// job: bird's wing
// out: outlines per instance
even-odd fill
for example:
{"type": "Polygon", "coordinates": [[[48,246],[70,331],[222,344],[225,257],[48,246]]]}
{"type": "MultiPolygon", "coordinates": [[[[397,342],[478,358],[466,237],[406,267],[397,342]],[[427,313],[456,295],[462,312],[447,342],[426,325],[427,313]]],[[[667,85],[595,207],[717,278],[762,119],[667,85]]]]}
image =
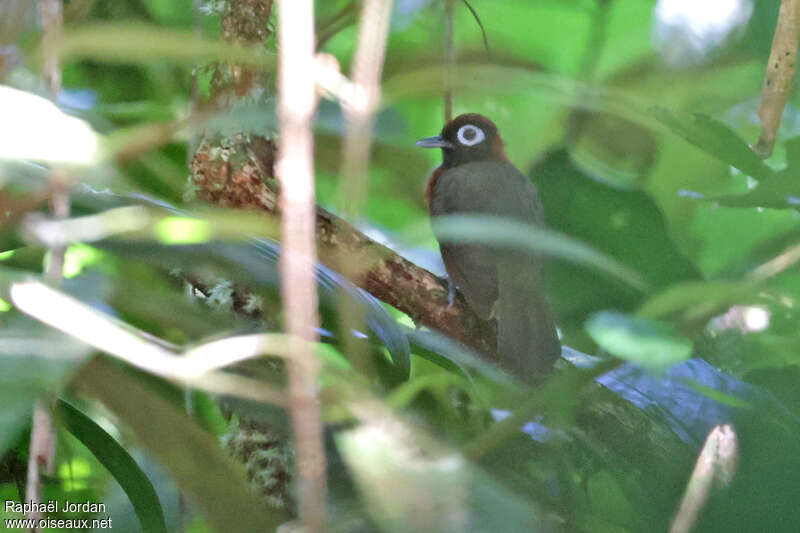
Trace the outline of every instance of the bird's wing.
{"type": "MultiPolygon", "coordinates": [[[[438,176],[432,192],[430,206],[432,216],[455,214],[478,214],[508,217],[530,223],[539,223],[542,219],[541,208],[536,197],[535,189],[528,179],[507,161],[491,161],[470,163],[446,170],[438,176]]],[[[443,242],[441,246],[442,254],[448,273],[461,290],[471,307],[483,318],[488,318],[498,295],[497,265],[499,261],[498,250],[486,245],[469,245],[443,242]]],[[[516,255],[511,252],[499,252],[505,255],[516,255]]],[[[538,274],[538,265],[531,265],[538,274]]]]}
{"type": "MultiPolygon", "coordinates": [[[[474,310],[485,319],[494,310],[498,323],[498,350],[503,366],[526,381],[533,381],[547,372],[560,351],[557,335],[544,291],[542,276],[542,259],[536,256],[509,248],[502,249],[484,245],[468,245],[443,243],[442,252],[449,273],[459,286],[474,310]]],[[[498,161],[471,163],[447,170],[438,177],[432,197],[431,212],[433,216],[451,214],[478,214],[505,217],[531,224],[542,224],[544,215],[533,184],[510,163],[498,161]]]]}

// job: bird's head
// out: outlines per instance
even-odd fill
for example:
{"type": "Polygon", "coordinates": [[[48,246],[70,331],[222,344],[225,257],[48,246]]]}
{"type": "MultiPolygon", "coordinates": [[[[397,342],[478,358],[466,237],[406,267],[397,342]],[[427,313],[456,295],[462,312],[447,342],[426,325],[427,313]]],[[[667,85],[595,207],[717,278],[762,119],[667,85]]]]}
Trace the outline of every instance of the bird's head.
{"type": "Polygon", "coordinates": [[[479,114],[462,114],[446,124],[440,135],[422,139],[416,142],[416,146],[427,148],[441,148],[443,153],[443,166],[448,167],[453,167],[470,162],[479,161],[502,160],[506,159],[502,141],[495,125],[490,119],[479,114]]]}

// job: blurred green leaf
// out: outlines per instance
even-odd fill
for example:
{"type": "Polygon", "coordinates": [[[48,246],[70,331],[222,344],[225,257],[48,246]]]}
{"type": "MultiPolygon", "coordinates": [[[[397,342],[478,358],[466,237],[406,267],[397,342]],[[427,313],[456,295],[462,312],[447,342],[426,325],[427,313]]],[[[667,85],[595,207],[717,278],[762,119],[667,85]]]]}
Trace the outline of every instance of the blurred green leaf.
{"type": "Polygon", "coordinates": [[[709,311],[717,310],[725,304],[742,303],[742,298],[753,297],[756,286],[753,281],[715,281],[701,282],[687,282],[675,284],[651,297],[638,309],[637,314],[644,318],[653,319],[666,316],[670,314],[700,306],[709,311]]]}
{"type": "MultiPolygon", "coordinates": [[[[560,104],[590,110],[607,112],[645,126],[657,126],[658,122],[648,110],[652,106],[640,97],[611,87],[595,87],[570,78],[531,68],[522,67],[466,64],[457,66],[454,71],[454,92],[485,95],[525,94],[530,98],[537,98],[551,104],[560,104]]],[[[387,79],[383,84],[384,105],[391,105],[398,99],[431,94],[440,91],[445,79],[445,70],[440,67],[430,67],[398,73],[387,79]]]]}
{"type": "Polygon", "coordinates": [[[111,22],[88,24],[66,28],[59,43],[59,53],[63,61],[82,58],[108,62],[145,62],[157,60],[168,60],[181,64],[192,65],[201,61],[229,61],[249,65],[271,71],[275,68],[276,60],[274,55],[267,52],[210,39],[205,38],[190,30],[172,29],[161,26],[138,23],[126,23],[111,22]]]}
{"type": "Polygon", "coordinates": [[[29,425],[32,412],[33,402],[38,398],[55,393],[71,374],[90,353],[91,349],[86,345],[30,319],[15,315],[3,317],[3,326],[0,330],[0,420],[0,456],[19,435],[21,430],[29,425]]]}
{"type": "Polygon", "coordinates": [[[723,393],[711,387],[706,386],[693,380],[686,380],[687,385],[698,392],[708,397],[713,399],[721,404],[739,408],[748,408],[752,407],[750,403],[737,397],[723,393]]]}
{"type": "Polygon", "coordinates": [[[440,241],[449,241],[463,243],[474,243],[505,246],[515,248],[529,252],[544,254],[585,266],[594,268],[630,286],[640,290],[646,290],[648,284],[640,274],[593,248],[572,237],[539,226],[535,226],[501,218],[469,215],[453,215],[442,217],[437,217],[431,222],[440,241]]]}
{"type": "Polygon", "coordinates": [[[193,21],[195,8],[192,0],[143,0],[144,5],[152,16],[158,21],[162,23],[176,25],[191,25],[193,21]]]}
{"type": "Polygon", "coordinates": [[[800,210],[800,188],[794,168],[789,172],[782,172],[769,181],[759,184],[752,190],[744,194],[736,194],[708,196],[706,199],[720,205],[731,207],[746,207],[769,208],[800,210]]]}
{"type": "Polygon", "coordinates": [[[272,531],[289,518],[285,513],[276,511],[266,512],[262,502],[249,487],[243,469],[224,453],[215,438],[198,427],[192,420],[130,374],[102,359],[96,359],[82,370],[75,383],[80,390],[99,399],[132,430],[141,444],[155,456],[199,507],[208,521],[217,532],[224,533],[235,532],[272,531]]]}
{"type": "Polygon", "coordinates": [[[89,417],[65,400],[59,400],[57,406],[60,419],[71,433],[82,442],[109,471],[116,481],[121,485],[134,507],[144,533],[166,533],[167,529],[160,501],[150,481],[134,460],[120,444],[89,417]]]}
{"type": "MultiPolygon", "coordinates": [[[[279,282],[278,269],[279,246],[275,242],[252,238],[248,244],[217,242],[199,245],[180,245],[170,246],[114,240],[109,240],[96,244],[99,248],[106,250],[121,258],[134,259],[167,271],[178,269],[186,276],[201,275],[200,279],[206,279],[208,271],[225,277],[225,289],[229,292],[228,299],[233,295],[233,284],[240,284],[257,295],[266,297],[273,296],[277,301],[279,282]]],[[[338,309],[340,295],[344,292],[354,303],[362,308],[369,332],[386,346],[398,371],[407,377],[410,366],[408,340],[392,316],[388,314],[379,301],[354,286],[335,272],[319,264],[317,270],[321,310],[324,318],[329,311],[338,309]]],[[[339,331],[335,313],[330,317],[335,321],[326,321],[323,326],[337,333],[336,342],[341,342],[341,336],[353,333],[339,331]]],[[[382,358],[383,354],[375,353],[382,358]]]]}
{"type": "Polygon", "coordinates": [[[663,108],[656,107],[651,110],[653,115],[677,135],[720,160],[759,180],[766,180],[774,177],[774,173],[750,148],[745,141],[725,124],[711,117],[701,113],[695,113],[689,116],[681,116],[663,108]]]}
{"type": "MultiPolygon", "coordinates": [[[[587,482],[587,492],[594,514],[608,523],[621,527],[632,527],[631,518],[634,513],[622,487],[613,474],[607,470],[602,470],[590,477],[587,482]]],[[[614,531],[615,527],[609,527],[608,531],[614,531]]]]}
{"type": "Polygon", "coordinates": [[[689,358],[692,354],[693,346],[690,340],[680,336],[668,324],[631,316],[611,311],[597,312],[590,317],[586,324],[586,328],[589,334],[596,343],[613,355],[622,359],[639,364],[654,371],[662,371],[674,364],[689,358]]]}
{"type": "Polygon", "coordinates": [[[426,436],[418,435],[415,429],[394,419],[391,424],[375,424],[369,423],[337,435],[337,444],[367,504],[366,510],[383,531],[394,532],[414,531],[419,532],[463,531],[468,532],[491,531],[536,531],[553,526],[537,504],[509,490],[458,454],[426,436]]]}
{"type": "Polygon", "coordinates": [[[449,369],[460,369],[466,376],[470,376],[468,369],[475,371],[493,381],[507,385],[513,385],[513,379],[500,368],[487,362],[479,355],[446,336],[434,331],[416,328],[404,328],[412,347],[413,352],[449,369]]]}

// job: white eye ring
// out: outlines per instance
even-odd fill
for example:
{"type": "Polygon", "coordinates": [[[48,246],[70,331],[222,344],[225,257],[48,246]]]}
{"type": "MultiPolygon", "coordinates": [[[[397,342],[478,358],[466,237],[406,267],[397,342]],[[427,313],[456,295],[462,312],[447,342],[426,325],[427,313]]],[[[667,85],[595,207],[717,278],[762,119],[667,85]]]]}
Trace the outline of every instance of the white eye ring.
{"type": "Polygon", "coordinates": [[[485,133],[479,128],[470,124],[468,124],[463,126],[458,130],[457,135],[458,140],[462,145],[469,146],[473,146],[482,142],[485,138],[485,133]],[[474,132],[474,137],[468,140],[465,135],[469,131],[474,132]]]}

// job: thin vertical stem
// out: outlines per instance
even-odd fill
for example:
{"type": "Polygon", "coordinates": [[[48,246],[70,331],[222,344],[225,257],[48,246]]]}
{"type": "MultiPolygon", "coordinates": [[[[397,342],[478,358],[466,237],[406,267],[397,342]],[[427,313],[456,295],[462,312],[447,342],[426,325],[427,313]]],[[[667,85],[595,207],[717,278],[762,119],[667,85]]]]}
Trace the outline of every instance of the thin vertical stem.
{"type": "Polygon", "coordinates": [[[452,121],[453,93],[453,83],[455,60],[454,31],[454,6],[455,0],[445,0],[445,29],[444,33],[445,69],[445,85],[444,96],[445,122],[452,121]]]}
{"type": "MultiPolygon", "coordinates": [[[[42,486],[40,472],[51,473],[53,469],[56,436],[49,409],[38,399],[34,404],[27,470],[26,502],[31,503],[42,503],[42,486]]],[[[56,99],[61,86],[61,74],[57,48],[62,26],[62,6],[60,0],[40,0],[40,16],[43,33],[42,41],[44,53],[43,78],[51,98],[56,99]]],[[[67,218],[70,212],[69,187],[67,178],[63,170],[53,169],[51,176],[51,197],[50,206],[52,214],[57,218],[67,218]]],[[[49,257],[45,270],[46,277],[52,282],[57,283],[62,279],[65,250],[64,246],[54,246],[49,251],[49,257]]],[[[32,530],[36,532],[40,531],[39,522],[41,515],[40,511],[33,510],[26,516],[36,524],[32,530]]],[[[35,509],[37,505],[30,505],[35,509]]]]}
{"type": "MultiPolygon", "coordinates": [[[[343,153],[341,203],[345,217],[355,221],[360,215],[366,195],[368,179],[368,170],[375,116],[380,100],[380,85],[393,2],[389,0],[366,0],[363,5],[360,20],[357,45],[351,73],[351,81],[354,88],[354,97],[344,109],[347,122],[343,153]]],[[[362,328],[363,320],[361,309],[347,298],[342,298],[340,308],[344,332],[362,328]]],[[[350,334],[345,337],[347,353],[362,372],[368,375],[372,372],[371,361],[360,343],[350,334]]],[[[343,265],[346,275],[353,275],[362,265],[348,263],[343,265]]]]}
{"type": "Polygon", "coordinates": [[[345,109],[347,124],[343,153],[343,167],[342,171],[346,186],[343,204],[345,213],[350,216],[357,216],[361,209],[365,195],[365,187],[367,179],[367,170],[372,141],[371,137],[376,112],[380,99],[380,82],[385,54],[387,37],[393,2],[389,0],[366,0],[363,5],[359,27],[358,42],[351,73],[351,80],[355,90],[355,96],[345,109]]]}
{"type": "Polygon", "coordinates": [[[318,323],[316,286],[313,268],[316,259],[315,236],[315,203],[313,173],[313,141],[311,128],[315,102],[314,63],[314,33],[313,0],[279,0],[279,95],[280,135],[277,171],[281,186],[282,227],[281,286],[287,330],[291,336],[290,349],[294,356],[289,365],[290,415],[295,438],[297,462],[299,518],[308,531],[323,531],[325,519],[326,469],[317,385],[318,363],[309,341],[316,340],[315,329],[318,323]]]}

